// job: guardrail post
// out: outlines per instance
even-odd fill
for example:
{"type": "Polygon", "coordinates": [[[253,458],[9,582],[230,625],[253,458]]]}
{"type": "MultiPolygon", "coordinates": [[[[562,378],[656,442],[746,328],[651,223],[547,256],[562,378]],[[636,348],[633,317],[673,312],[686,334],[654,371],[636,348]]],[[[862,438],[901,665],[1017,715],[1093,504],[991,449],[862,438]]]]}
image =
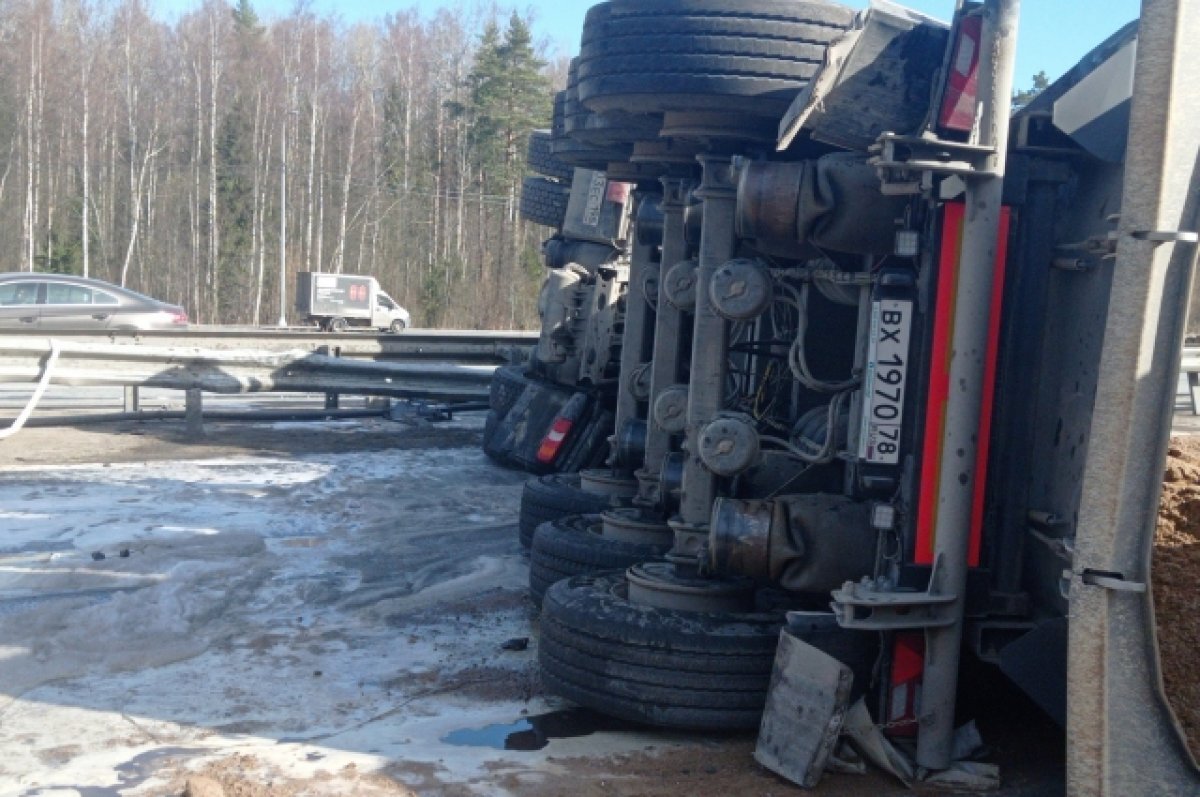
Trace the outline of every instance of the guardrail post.
{"type": "Polygon", "coordinates": [[[190,438],[198,438],[204,436],[202,400],[202,391],[198,389],[187,389],[185,395],[185,433],[190,438]]]}
{"type": "Polygon", "coordinates": [[[125,413],[136,413],[140,411],[140,400],[139,387],[135,385],[128,385],[124,387],[124,401],[123,408],[125,413]]]}
{"type": "MultiPolygon", "coordinates": [[[[329,410],[335,410],[339,408],[340,402],[340,394],[336,392],[325,392],[324,409],[329,410]]],[[[324,346],[321,351],[328,356],[339,358],[341,357],[341,347],[336,347],[324,346]]]]}

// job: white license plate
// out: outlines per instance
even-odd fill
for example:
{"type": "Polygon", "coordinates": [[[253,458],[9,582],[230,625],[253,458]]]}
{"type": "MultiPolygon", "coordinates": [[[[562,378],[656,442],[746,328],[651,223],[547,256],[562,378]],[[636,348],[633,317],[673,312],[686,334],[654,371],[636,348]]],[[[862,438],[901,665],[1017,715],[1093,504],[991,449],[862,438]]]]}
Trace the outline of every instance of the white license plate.
{"type": "Polygon", "coordinates": [[[903,419],[903,405],[907,379],[909,345],[913,307],[912,301],[884,299],[873,303],[867,368],[864,375],[862,421],[859,443],[859,458],[870,463],[894,465],[898,463],[903,419]]]}

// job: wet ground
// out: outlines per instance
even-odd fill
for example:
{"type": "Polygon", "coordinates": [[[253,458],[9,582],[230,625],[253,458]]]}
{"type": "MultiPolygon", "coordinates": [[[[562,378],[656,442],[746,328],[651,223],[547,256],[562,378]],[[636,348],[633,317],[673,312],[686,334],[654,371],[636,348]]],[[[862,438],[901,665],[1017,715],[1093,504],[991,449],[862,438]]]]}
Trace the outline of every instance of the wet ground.
{"type": "MultiPolygon", "coordinates": [[[[537,615],[526,598],[527,566],[518,546],[515,521],[523,475],[494,466],[478,450],[481,419],[468,417],[445,426],[376,420],[314,424],[210,425],[205,439],[191,442],[171,423],[110,425],[80,429],[27,429],[0,447],[0,795],[180,795],[193,778],[193,792],[244,797],[304,795],[783,795],[804,793],[754,764],[752,736],[708,737],[633,727],[580,711],[543,693],[536,671],[537,615]]],[[[981,718],[986,738],[1006,768],[1006,795],[1055,795],[1060,736],[1024,709],[1013,718],[981,718]]],[[[818,795],[897,795],[911,793],[881,775],[827,775],[818,795]]]]}

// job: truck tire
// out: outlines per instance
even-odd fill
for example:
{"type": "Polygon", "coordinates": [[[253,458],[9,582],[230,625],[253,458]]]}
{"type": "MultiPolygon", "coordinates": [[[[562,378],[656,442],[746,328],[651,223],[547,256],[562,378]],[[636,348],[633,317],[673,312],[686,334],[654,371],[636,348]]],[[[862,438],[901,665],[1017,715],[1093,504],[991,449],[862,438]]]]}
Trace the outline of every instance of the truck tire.
{"type": "Polygon", "coordinates": [[[759,614],[691,613],[630,604],[627,598],[626,580],[620,571],[571,578],[554,584],[545,593],[540,624],[539,661],[543,683],[550,692],[605,714],[650,725],[697,730],[757,729],[766,699],[782,618],[759,614]]]}
{"type": "Polygon", "coordinates": [[[577,72],[579,100],[593,111],[625,110],[640,113],[712,110],[778,117],[820,68],[826,47],[852,24],[853,10],[828,0],[746,0],[733,6],[717,0],[613,0],[586,18],[577,72]]]}
{"type": "Polygon", "coordinates": [[[523,182],[519,208],[522,217],[530,222],[555,229],[561,228],[565,218],[570,191],[569,187],[547,178],[539,177],[526,177],[523,182]]]}
{"type": "Polygon", "coordinates": [[[336,317],[329,320],[328,325],[328,331],[336,333],[341,333],[347,331],[350,326],[345,318],[336,317]]]}
{"type": "Polygon", "coordinates": [[[565,114],[566,94],[566,90],[560,90],[554,96],[551,129],[551,136],[556,139],[565,136],[565,114]]]}
{"type": "Polygon", "coordinates": [[[569,577],[609,570],[622,570],[634,564],[659,559],[669,550],[670,545],[641,544],[607,538],[601,535],[602,521],[599,514],[565,516],[542,524],[536,529],[530,550],[530,594],[540,607],[545,592],[552,584],[569,577]]]}
{"type": "Polygon", "coordinates": [[[407,327],[406,323],[402,320],[396,318],[389,326],[389,332],[392,334],[401,334],[407,327]]]}
{"type": "Polygon", "coordinates": [[[658,139],[663,120],[656,116],[639,116],[622,112],[612,112],[604,114],[597,114],[587,108],[579,101],[577,69],[579,58],[571,59],[564,101],[564,121],[565,135],[570,139],[581,144],[599,148],[628,147],[639,141],[653,141],[658,139]]]}
{"type": "Polygon", "coordinates": [[[565,185],[569,185],[573,176],[573,167],[557,159],[551,150],[552,136],[551,131],[535,130],[530,133],[528,141],[527,154],[527,163],[532,170],[543,176],[559,180],[565,185]]]}
{"type": "Polygon", "coordinates": [[[536,528],[543,523],[569,515],[598,513],[609,507],[609,497],[585,491],[580,486],[581,481],[578,473],[556,473],[536,477],[526,481],[522,494],[519,513],[519,539],[524,548],[530,548],[536,528]]]}

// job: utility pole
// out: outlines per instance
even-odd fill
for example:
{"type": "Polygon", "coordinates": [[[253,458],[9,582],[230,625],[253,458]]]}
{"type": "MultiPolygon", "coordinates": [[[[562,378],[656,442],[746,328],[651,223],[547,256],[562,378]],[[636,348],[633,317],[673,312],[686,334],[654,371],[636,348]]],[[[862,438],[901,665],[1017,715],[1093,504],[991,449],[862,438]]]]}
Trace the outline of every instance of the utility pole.
{"type": "Polygon", "coordinates": [[[278,327],[287,328],[286,309],[286,298],[287,294],[286,279],[287,272],[286,263],[287,237],[287,200],[288,120],[293,111],[294,104],[295,80],[287,91],[287,104],[281,119],[281,131],[280,206],[279,261],[279,312],[278,327]]]}

